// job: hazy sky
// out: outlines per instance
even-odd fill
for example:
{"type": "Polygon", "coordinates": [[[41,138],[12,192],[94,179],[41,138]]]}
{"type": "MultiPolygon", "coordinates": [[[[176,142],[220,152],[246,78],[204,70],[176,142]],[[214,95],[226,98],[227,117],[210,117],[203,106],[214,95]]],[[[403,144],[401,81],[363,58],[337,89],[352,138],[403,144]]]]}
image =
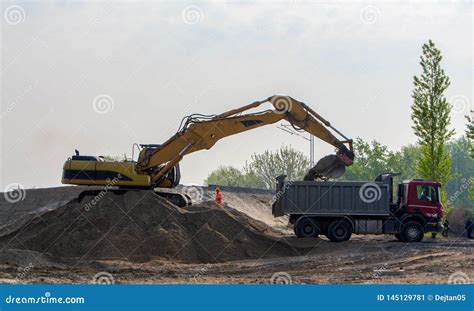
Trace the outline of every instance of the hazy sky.
{"type": "MultiPolygon", "coordinates": [[[[161,143],[175,133],[182,117],[195,112],[206,114],[220,113],[275,94],[287,94],[308,104],[349,137],[377,140],[393,149],[416,141],[411,128],[410,110],[413,75],[420,74],[419,59],[422,44],[431,38],[443,52],[443,66],[452,83],[446,97],[453,102],[452,124],[459,136],[465,131],[465,118],[473,99],[473,7],[471,1],[417,2],[319,2],[313,1],[251,2],[231,2],[104,1],[90,2],[68,1],[41,1],[11,2],[1,0],[1,95],[1,189],[11,183],[19,183],[27,188],[60,185],[63,162],[77,149],[86,154],[131,155],[132,143],[161,143]]],[[[182,162],[182,183],[201,183],[211,171],[221,165],[243,166],[251,154],[289,144],[309,154],[309,144],[301,138],[290,135],[272,125],[222,140],[214,148],[187,156],[182,162]]],[[[316,140],[316,158],[332,152],[333,148],[316,140]]]]}

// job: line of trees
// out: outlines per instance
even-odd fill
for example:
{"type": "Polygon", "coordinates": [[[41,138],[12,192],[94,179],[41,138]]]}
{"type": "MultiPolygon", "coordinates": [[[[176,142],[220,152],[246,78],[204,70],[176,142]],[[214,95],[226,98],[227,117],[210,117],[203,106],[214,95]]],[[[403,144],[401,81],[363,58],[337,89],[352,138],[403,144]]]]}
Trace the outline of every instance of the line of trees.
{"type": "MultiPolygon", "coordinates": [[[[345,175],[341,178],[345,180],[373,180],[380,172],[401,172],[400,179],[405,179],[424,178],[417,170],[418,163],[423,155],[421,146],[417,145],[411,145],[405,146],[397,151],[391,151],[385,146],[376,141],[369,143],[357,137],[354,144],[354,148],[356,153],[356,160],[353,165],[347,168],[345,175]]],[[[445,193],[444,203],[453,207],[467,207],[472,206],[472,199],[474,195],[474,188],[470,191],[465,191],[466,185],[472,185],[472,181],[474,177],[474,160],[469,154],[472,149],[472,141],[466,136],[462,136],[449,142],[445,145],[446,155],[451,159],[451,163],[449,174],[451,177],[447,182],[443,184],[445,193]]]]}
{"type": "MultiPolygon", "coordinates": [[[[283,146],[277,151],[266,151],[261,154],[253,154],[248,164],[241,168],[230,166],[222,166],[210,173],[205,181],[206,184],[220,185],[225,186],[275,189],[275,177],[283,174],[294,180],[302,180],[310,165],[307,157],[301,152],[294,149],[290,146],[283,146]]],[[[420,178],[416,170],[417,164],[421,156],[421,147],[417,145],[407,145],[396,151],[389,150],[388,147],[376,141],[368,142],[358,137],[354,142],[354,149],[356,153],[356,160],[353,165],[347,168],[342,180],[372,181],[379,174],[385,172],[401,172],[400,179],[407,179],[420,178]]],[[[446,195],[448,199],[452,196],[456,197],[449,203],[456,207],[469,207],[473,199],[469,197],[469,191],[458,191],[470,180],[474,177],[474,160],[469,156],[470,152],[474,153],[471,142],[466,135],[450,141],[446,144],[447,155],[452,159],[450,175],[455,176],[445,184],[446,195]]]]}
{"type": "Polygon", "coordinates": [[[238,187],[247,187],[267,189],[271,189],[275,188],[275,178],[280,175],[287,175],[289,179],[296,180],[302,180],[306,172],[309,168],[309,160],[303,153],[294,149],[290,146],[283,146],[275,151],[266,151],[261,154],[252,154],[250,162],[241,169],[231,166],[223,166],[212,172],[208,176],[204,183],[209,184],[238,187]]]}
{"type": "MultiPolygon", "coordinates": [[[[469,152],[471,160],[474,159],[474,111],[471,111],[471,115],[469,116],[465,116],[468,121],[466,135],[470,143],[469,148],[469,152]]],[[[474,178],[471,178],[470,181],[471,188],[470,191],[470,199],[472,203],[474,200],[474,178]]],[[[472,169],[472,164],[471,167],[472,169]]]]}

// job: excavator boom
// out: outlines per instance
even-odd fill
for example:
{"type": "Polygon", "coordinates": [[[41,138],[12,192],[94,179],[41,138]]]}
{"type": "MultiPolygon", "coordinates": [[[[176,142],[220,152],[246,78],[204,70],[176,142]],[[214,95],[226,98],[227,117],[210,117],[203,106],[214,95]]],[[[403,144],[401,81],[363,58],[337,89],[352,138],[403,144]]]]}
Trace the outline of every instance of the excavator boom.
{"type": "Polygon", "coordinates": [[[305,179],[313,179],[317,177],[337,177],[343,173],[346,166],[351,165],[354,158],[351,141],[336,129],[326,120],[307,105],[288,96],[280,96],[276,95],[214,116],[192,115],[185,117],[177,133],[160,145],[141,145],[141,149],[136,163],[132,161],[105,161],[99,157],[82,156],[77,153],[64,164],[64,168],[62,182],[68,184],[91,185],[109,185],[112,179],[115,186],[133,188],[151,188],[155,187],[174,188],[179,182],[180,175],[179,168],[179,163],[185,155],[201,150],[212,148],[220,139],[284,120],[288,121],[296,130],[305,131],[332,145],[337,148],[337,155],[328,157],[309,170],[305,179]],[[248,113],[250,109],[256,108],[266,103],[270,103],[275,108],[255,113],[248,113]],[[339,135],[342,139],[337,138],[332,131],[339,135]]]}
{"type": "Polygon", "coordinates": [[[287,96],[273,96],[266,99],[212,117],[208,119],[192,118],[187,119],[182,128],[162,145],[150,152],[146,149],[142,149],[137,164],[137,171],[143,173],[147,172],[152,174],[152,184],[160,184],[161,179],[186,155],[204,149],[210,149],[220,139],[266,125],[273,124],[284,119],[297,129],[305,131],[336,147],[341,160],[347,166],[351,164],[354,157],[352,150],[352,141],[343,136],[344,140],[339,140],[327,129],[332,125],[305,104],[287,96]],[[241,114],[244,112],[258,107],[267,102],[271,103],[275,109],[256,113],[241,114]],[[349,148],[343,144],[348,143],[349,148]]]}

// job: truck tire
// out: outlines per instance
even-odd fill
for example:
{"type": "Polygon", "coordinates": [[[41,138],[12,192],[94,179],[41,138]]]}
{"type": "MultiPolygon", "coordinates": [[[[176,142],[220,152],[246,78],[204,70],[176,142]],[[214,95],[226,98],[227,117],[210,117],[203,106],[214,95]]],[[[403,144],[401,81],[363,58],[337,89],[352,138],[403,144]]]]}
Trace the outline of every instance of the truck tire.
{"type": "Polygon", "coordinates": [[[331,223],[328,228],[327,234],[326,236],[333,242],[340,242],[349,240],[351,236],[352,232],[352,227],[347,221],[341,220],[336,220],[331,223]]]}
{"type": "Polygon", "coordinates": [[[407,242],[402,238],[401,234],[397,233],[398,234],[394,234],[395,237],[398,241],[403,242],[407,242]]]}
{"type": "Polygon", "coordinates": [[[309,237],[316,237],[318,236],[320,232],[320,228],[319,224],[316,219],[309,217],[300,217],[295,224],[295,230],[296,236],[300,238],[309,237]]]}
{"type": "Polygon", "coordinates": [[[423,240],[424,232],[423,227],[419,222],[413,221],[408,221],[402,226],[402,230],[400,234],[401,238],[403,242],[420,242],[423,240]]]}

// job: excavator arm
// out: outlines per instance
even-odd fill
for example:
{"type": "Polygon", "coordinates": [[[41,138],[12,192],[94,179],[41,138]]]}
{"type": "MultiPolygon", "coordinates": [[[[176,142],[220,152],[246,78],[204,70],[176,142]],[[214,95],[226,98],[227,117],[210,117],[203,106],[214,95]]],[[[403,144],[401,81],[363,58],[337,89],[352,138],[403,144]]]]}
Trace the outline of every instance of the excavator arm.
{"type": "MultiPolygon", "coordinates": [[[[305,131],[332,145],[338,149],[337,156],[338,160],[346,166],[351,165],[354,158],[352,147],[352,141],[346,137],[336,129],[327,121],[305,104],[287,96],[273,96],[266,99],[217,115],[212,116],[192,115],[185,118],[177,133],[161,145],[149,148],[145,146],[140,152],[136,167],[137,173],[150,175],[152,186],[167,186],[166,179],[169,173],[185,155],[204,149],[210,149],[219,139],[267,125],[273,124],[284,119],[290,123],[295,129],[305,131]],[[246,111],[258,107],[267,102],[271,103],[275,109],[254,113],[242,114],[246,111]],[[338,139],[329,129],[331,129],[341,136],[343,140],[338,139]]],[[[311,179],[318,172],[311,172],[311,179]]]]}

